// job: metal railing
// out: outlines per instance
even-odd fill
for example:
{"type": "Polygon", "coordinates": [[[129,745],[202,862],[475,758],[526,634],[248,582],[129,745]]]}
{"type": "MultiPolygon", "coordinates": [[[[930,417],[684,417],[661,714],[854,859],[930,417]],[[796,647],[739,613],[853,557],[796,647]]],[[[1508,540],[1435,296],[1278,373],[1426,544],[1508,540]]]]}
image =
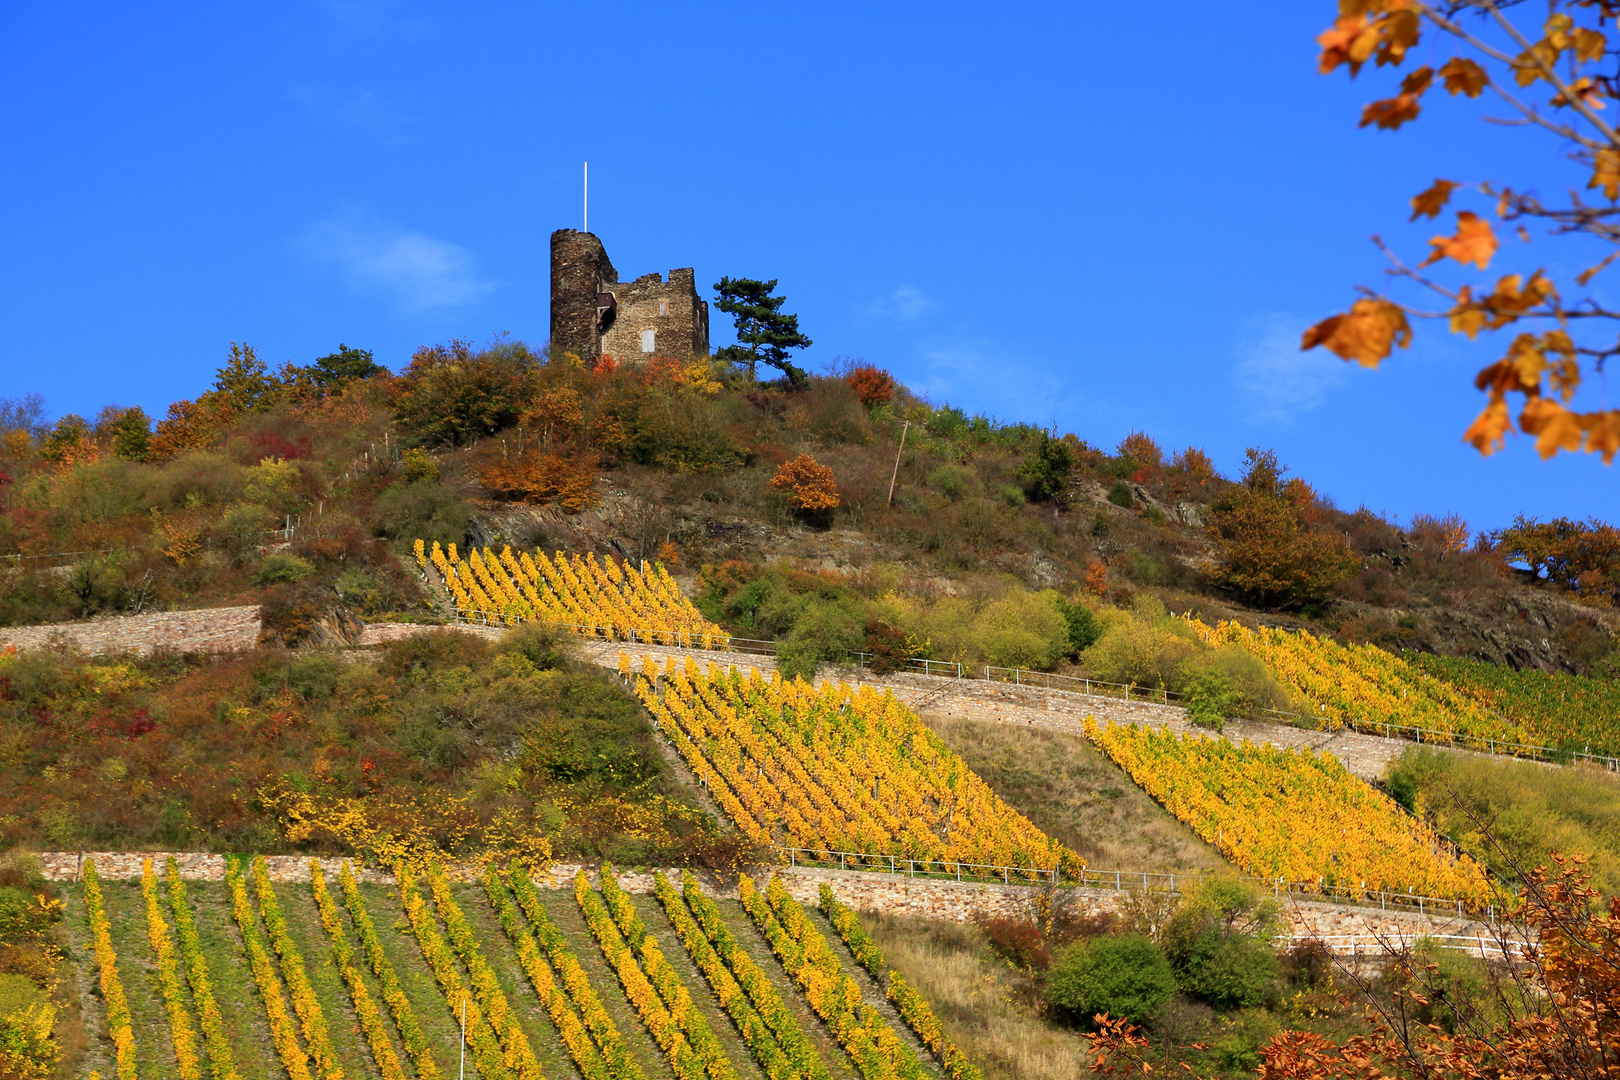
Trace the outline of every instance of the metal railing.
{"type": "Polygon", "coordinates": [[[1328,935],[1293,935],[1283,940],[1285,945],[1319,943],[1342,955],[1347,951],[1353,956],[1367,955],[1388,956],[1391,951],[1411,947],[1418,942],[1434,942],[1444,947],[1487,958],[1523,960],[1535,946],[1533,942],[1505,940],[1484,935],[1425,935],[1352,933],[1328,935]]]}
{"type": "Polygon", "coordinates": [[[790,866],[886,873],[914,879],[969,881],[999,881],[1003,884],[1047,884],[1055,886],[1061,883],[1061,871],[1056,869],[968,863],[941,859],[916,859],[888,854],[859,853],[834,850],[775,846],[774,851],[790,866]]]}
{"type": "MultiPolygon", "coordinates": [[[[1166,892],[1178,895],[1196,887],[1207,875],[1085,869],[1078,877],[1064,875],[1060,869],[992,864],[975,864],[942,859],[915,859],[900,855],[773,845],[776,855],[789,866],[885,873],[914,879],[978,881],[1072,887],[1128,892],[1166,892]]],[[[1463,900],[1306,882],[1290,882],[1243,876],[1242,880],[1274,896],[1379,908],[1383,910],[1414,911],[1421,915],[1478,915],[1489,922],[1495,922],[1495,905],[1473,908],[1463,900]]]]}

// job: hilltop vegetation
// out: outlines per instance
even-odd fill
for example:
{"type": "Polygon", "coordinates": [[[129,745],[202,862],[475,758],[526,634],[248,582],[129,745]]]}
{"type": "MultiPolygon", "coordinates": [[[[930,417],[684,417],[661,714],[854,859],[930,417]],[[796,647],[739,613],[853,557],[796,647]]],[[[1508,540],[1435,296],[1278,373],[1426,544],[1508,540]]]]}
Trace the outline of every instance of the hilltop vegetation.
{"type": "Polygon", "coordinates": [[[1614,653],[1604,524],[1524,522],[1473,538],[1461,520],[1420,516],[1404,529],[1366,510],[1341,512],[1264,450],[1252,450],[1237,481],[1223,479],[1196,447],[1168,453],[1142,432],[1106,451],[1076,435],[1005,423],[917,397],[876,367],[852,364],[792,382],[758,383],[743,366],[657,359],[642,367],[550,356],[503,337],[477,349],[464,342],[421,348],[397,376],[354,348],[272,373],[249,347],[237,346],[204,394],[173,405],[154,428],[139,410],[108,406],[93,420],[68,416],[48,425],[37,399],[7,402],[0,419],[0,554],[19,554],[0,594],[0,623],[16,625],[123,611],[265,599],[277,641],[318,640],[335,607],[368,619],[433,618],[432,605],[398,557],[414,538],[663,559],[702,578],[706,612],[736,631],[792,639],[811,665],[832,649],[895,632],[968,660],[1051,667],[1090,641],[1059,628],[1075,601],[1124,606],[1139,592],[1212,619],[1259,610],[1351,640],[1548,670],[1604,674],[1614,653]],[[895,446],[910,423],[891,503],[895,446]]]}

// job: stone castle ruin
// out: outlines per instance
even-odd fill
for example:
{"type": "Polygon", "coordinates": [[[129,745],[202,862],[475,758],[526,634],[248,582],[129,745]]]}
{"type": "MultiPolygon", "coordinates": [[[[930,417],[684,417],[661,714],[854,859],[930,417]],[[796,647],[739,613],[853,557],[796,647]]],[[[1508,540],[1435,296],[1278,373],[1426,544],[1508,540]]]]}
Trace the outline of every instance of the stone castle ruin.
{"type": "Polygon", "coordinates": [[[622,362],[643,363],[655,355],[682,359],[709,354],[708,305],[696,292],[694,268],[671,269],[667,282],[656,272],[622,284],[599,238],[591,233],[562,228],[551,235],[551,343],[590,361],[607,354],[622,362]]]}

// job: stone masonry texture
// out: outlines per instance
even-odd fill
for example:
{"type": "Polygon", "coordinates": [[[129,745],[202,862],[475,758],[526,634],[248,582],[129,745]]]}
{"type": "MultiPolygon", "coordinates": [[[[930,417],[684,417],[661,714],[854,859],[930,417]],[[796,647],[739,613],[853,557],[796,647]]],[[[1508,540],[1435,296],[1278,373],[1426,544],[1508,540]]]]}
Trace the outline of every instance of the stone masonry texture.
{"type": "Polygon", "coordinates": [[[261,607],[250,606],[155,613],[82,622],[36,626],[0,628],[0,650],[11,644],[20,650],[62,647],[88,655],[127,654],[148,655],[161,649],[182,652],[225,652],[255,648],[262,630],[261,607]]]}
{"type": "Polygon", "coordinates": [[[707,302],[698,296],[693,268],[672,269],[667,280],[655,272],[622,284],[599,238],[592,234],[570,229],[555,230],[551,238],[551,343],[589,360],[608,354],[622,362],[641,363],[656,355],[682,359],[709,354],[709,312],[707,302]],[[652,332],[651,349],[644,348],[647,330],[652,332]]]}

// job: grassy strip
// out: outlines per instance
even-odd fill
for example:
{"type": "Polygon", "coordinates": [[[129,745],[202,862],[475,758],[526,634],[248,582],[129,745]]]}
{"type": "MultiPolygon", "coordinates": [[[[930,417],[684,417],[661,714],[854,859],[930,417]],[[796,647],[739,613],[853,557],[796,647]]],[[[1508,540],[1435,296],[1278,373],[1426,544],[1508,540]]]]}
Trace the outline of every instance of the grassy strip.
{"type": "Polygon", "coordinates": [[[214,996],[207,963],[176,860],[171,856],[166,862],[165,873],[169,902],[180,944],[180,952],[186,966],[187,978],[199,1016],[212,1074],[215,1080],[239,1080],[220,1009],[214,996]]]}
{"type": "Polygon", "coordinates": [[[683,897],[701,931],[727,966],[800,1074],[810,1080],[828,1080],[826,1065],[807,1038],[768,976],[739,945],[712,899],[702,893],[690,871],[682,871],[683,897]]]}
{"type": "Polygon", "coordinates": [[[435,927],[433,917],[415,886],[413,876],[402,866],[399,872],[401,904],[418,943],[445,997],[458,1017],[464,1017],[467,1044],[472,1048],[475,1066],[480,1076],[489,1080],[510,1077],[503,1051],[493,1028],[485,1016],[480,1003],[473,1001],[463,986],[453,953],[435,927]]]}
{"type": "Polygon", "coordinates": [[[536,934],[536,942],[542,949],[590,1035],[616,1080],[643,1080],[644,1073],[624,1044],[621,1034],[590,984],[584,969],[568,947],[566,937],[547,915],[534,884],[521,864],[514,862],[511,867],[510,878],[513,894],[536,934]]]}
{"type": "Polygon", "coordinates": [[[681,895],[661,872],[655,874],[655,892],[680,940],[725,1009],[767,1076],[774,1080],[806,1080],[814,1074],[803,1070],[788,1054],[688,909],[681,895]]]}
{"type": "Polygon", "coordinates": [[[190,1014],[181,982],[174,947],[169,937],[168,926],[163,918],[152,860],[143,860],[142,887],[149,938],[156,956],[160,990],[167,1014],[171,1038],[181,1080],[202,1080],[201,1063],[197,1053],[195,1029],[190,1014]]]}
{"type": "Polygon", "coordinates": [[[331,939],[333,959],[348,989],[357,1015],[383,1080],[406,1080],[406,1075],[388,1034],[386,1023],[365,985],[361,973],[354,963],[354,954],[340,921],[338,910],[327,889],[318,862],[310,860],[312,888],[322,924],[331,939]]]}
{"type": "Polygon", "coordinates": [[[866,1080],[916,1080],[924,1075],[920,1062],[887,1022],[870,1006],[864,1004],[859,986],[841,970],[840,962],[825,940],[782,886],[779,878],[773,878],[769,887],[770,904],[747,875],[739,878],[739,897],[746,911],[766,935],[773,951],[805,994],[815,1012],[822,1017],[866,1080]]]}
{"type": "Polygon", "coordinates": [[[820,908],[856,959],[881,985],[884,981],[885,961],[881,949],[865,930],[854,911],[837,900],[828,884],[823,883],[820,887],[820,908]]]}
{"type": "Polygon", "coordinates": [[[262,855],[253,859],[251,870],[260,905],[260,913],[269,932],[271,944],[280,960],[281,973],[290,991],[295,1012],[299,1019],[305,1040],[321,1080],[342,1080],[343,1073],[332,1047],[323,1011],[307,976],[301,955],[292,940],[287,923],[268,876],[267,865],[262,855]]]}
{"type": "Polygon", "coordinates": [[[575,895],[587,925],[646,1027],[665,1054],[678,1080],[701,1080],[705,1075],[705,1062],[689,1041],[638,963],[634,953],[624,940],[600,895],[590,888],[585,873],[579,870],[575,880],[575,895]]]}
{"type": "Polygon", "coordinates": [[[393,967],[384,954],[357,883],[346,862],[339,875],[346,903],[360,939],[361,945],[382,988],[382,995],[420,1080],[438,1080],[440,1074],[431,1056],[428,1042],[417,1021],[408,999],[400,985],[393,967]]]}
{"type": "Polygon", "coordinates": [[[273,1042],[291,1080],[312,1080],[308,1057],[298,1042],[294,1025],[287,1011],[279,979],[259,929],[257,915],[253,908],[236,858],[226,857],[226,881],[231,893],[233,915],[241,932],[253,976],[264,1004],[273,1042]]]}
{"type": "Polygon", "coordinates": [[[117,960],[98,876],[93,859],[85,859],[83,866],[84,892],[89,922],[100,973],[100,985],[106,1005],[107,1029],[115,1047],[117,1077],[121,1080],[137,1080],[137,1072],[134,1035],[126,996],[117,969],[117,960]]]}
{"type": "Polygon", "coordinates": [[[567,1050],[586,1080],[610,1080],[616,1075],[598,1049],[532,935],[523,924],[522,917],[508,897],[492,864],[486,870],[484,878],[485,890],[506,934],[513,944],[519,963],[551,1017],[567,1050]]]}
{"type": "Polygon", "coordinates": [[[601,893],[616,926],[639,956],[642,968],[692,1047],[700,1057],[711,1080],[735,1080],[735,1072],[707,1021],[697,1010],[678,974],[668,963],[647,931],[628,896],[618,885],[610,864],[604,864],[600,873],[601,893]]]}
{"type": "Polygon", "coordinates": [[[449,884],[437,864],[429,866],[428,879],[435,904],[448,929],[453,946],[466,968],[477,999],[492,1027],[501,1034],[508,1066],[514,1067],[521,1080],[541,1080],[541,1071],[528,1040],[477,943],[472,927],[450,893],[449,884]]]}
{"type": "Polygon", "coordinates": [[[895,970],[886,968],[882,950],[866,931],[855,912],[837,900],[828,884],[820,885],[820,907],[853,955],[886,989],[886,994],[904,1020],[939,1060],[952,1080],[983,1080],[982,1072],[968,1060],[945,1033],[927,1000],[895,970]]]}

